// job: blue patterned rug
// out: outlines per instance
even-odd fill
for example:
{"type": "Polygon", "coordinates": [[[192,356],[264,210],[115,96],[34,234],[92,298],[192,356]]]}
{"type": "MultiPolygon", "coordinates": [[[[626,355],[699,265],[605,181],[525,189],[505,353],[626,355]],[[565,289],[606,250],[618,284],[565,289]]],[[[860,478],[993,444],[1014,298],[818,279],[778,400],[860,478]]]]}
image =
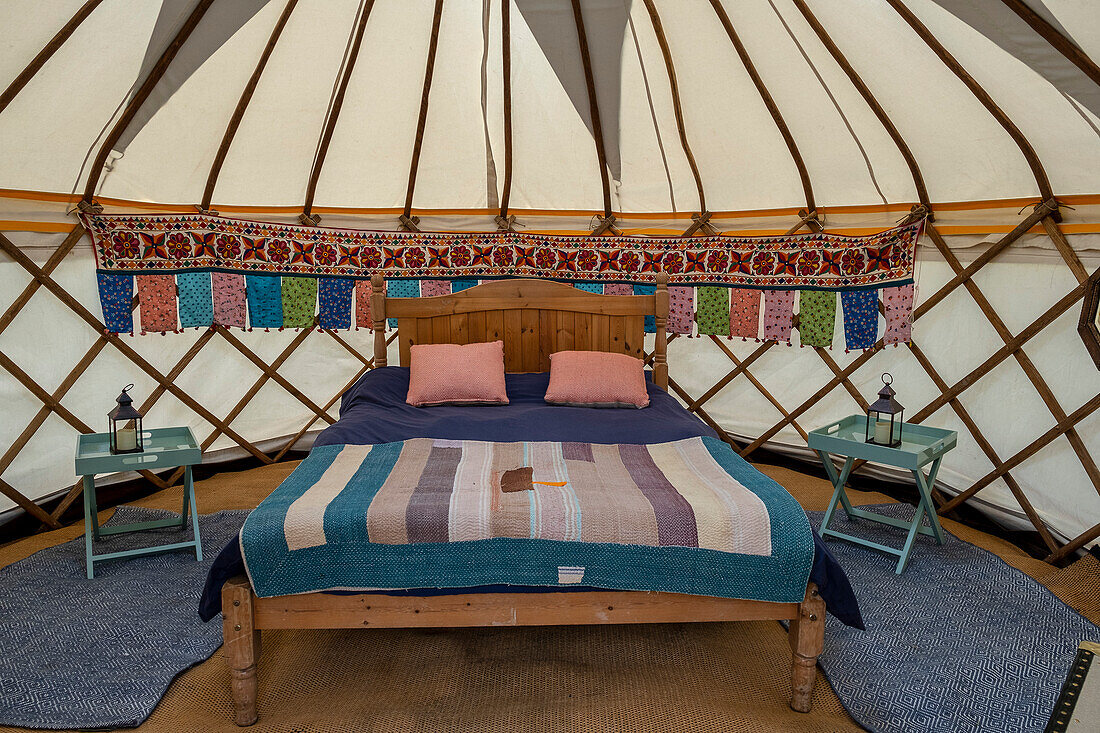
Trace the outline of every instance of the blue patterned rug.
{"type": "MultiPolygon", "coordinates": [[[[199,517],[205,561],[196,563],[193,553],[186,550],[97,563],[95,580],[85,578],[84,538],[43,550],[0,571],[0,725],[55,729],[135,727],[147,718],[177,674],[210,657],[221,643],[221,624],[200,622],[196,609],[207,571],[215,556],[243,524],[246,511],[228,511],[199,517]]],[[[158,530],[106,538],[97,544],[100,553],[179,541],[180,530],[158,530]]],[[[107,524],[127,523],[179,516],[170,512],[122,506],[107,524]]]]}
{"type": "MultiPolygon", "coordinates": [[[[838,539],[825,540],[849,576],[860,603],[868,631],[860,632],[827,617],[826,651],[819,659],[827,678],[853,718],[869,730],[882,732],[1043,731],[1081,640],[1100,640],[1100,630],[1037,582],[989,552],[946,533],[946,544],[938,547],[932,538],[919,535],[905,572],[895,576],[896,557],[838,539]]],[[[860,520],[851,523],[839,508],[830,528],[895,547],[904,542],[904,531],[860,520]]],[[[906,504],[876,505],[873,510],[909,521],[914,510],[906,504]]],[[[820,529],[823,512],[808,512],[812,524],[820,529]]]]}

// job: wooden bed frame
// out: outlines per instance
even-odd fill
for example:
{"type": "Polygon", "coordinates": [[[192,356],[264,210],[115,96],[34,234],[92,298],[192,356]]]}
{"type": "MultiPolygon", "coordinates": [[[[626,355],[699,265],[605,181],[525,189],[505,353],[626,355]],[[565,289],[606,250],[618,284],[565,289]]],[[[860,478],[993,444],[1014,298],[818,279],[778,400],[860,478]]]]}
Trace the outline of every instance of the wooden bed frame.
{"type": "MultiPolygon", "coordinates": [[[[795,711],[810,712],[817,658],[823,649],[825,604],[811,582],[801,602],[777,603],[660,592],[608,591],[545,593],[488,593],[417,597],[370,594],[339,595],[318,593],[258,599],[245,576],[229,580],[222,589],[223,634],[230,670],[237,725],[246,726],[257,722],[257,666],[262,629],[456,627],[783,620],[790,621],[789,641],[793,652],[790,705],[795,711]]],[[[668,311],[667,275],[659,273],[653,295],[598,295],[555,282],[535,280],[492,281],[451,295],[423,298],[387,298],[381,276],[374,276],[371,302],[376,367],[387,365],[386,318],[397,317],[401,365],[408,365],[410,347],[415,344],[504,341],[506,371],[513,372],[548,371],[550,353],[571,349],[643,355],[644,316],[654,314],[657,328],[653,364],[654,381],[667,389],[666,326],[668,311]]]]}

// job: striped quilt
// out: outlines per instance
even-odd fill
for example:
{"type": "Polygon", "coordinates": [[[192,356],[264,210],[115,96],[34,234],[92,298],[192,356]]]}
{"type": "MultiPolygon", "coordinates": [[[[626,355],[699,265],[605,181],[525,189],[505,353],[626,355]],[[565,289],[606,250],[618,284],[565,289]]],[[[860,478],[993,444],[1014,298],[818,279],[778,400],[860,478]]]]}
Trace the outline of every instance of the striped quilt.
{"type": "Polygon", "coordinates": [[[421,438],[387,444],[319,446],[248,518],[241,532],[242,553],[257,595],[270,596],[326,590],[398,589],[492,585],[579,585],[632,590],[655,590],[778,601],[802,599],[813,556],[813,539],[806,516],[793,497],[715,438],[697,437],[666,443],[643,445],[536,442],[499,443],[421,438]]]}

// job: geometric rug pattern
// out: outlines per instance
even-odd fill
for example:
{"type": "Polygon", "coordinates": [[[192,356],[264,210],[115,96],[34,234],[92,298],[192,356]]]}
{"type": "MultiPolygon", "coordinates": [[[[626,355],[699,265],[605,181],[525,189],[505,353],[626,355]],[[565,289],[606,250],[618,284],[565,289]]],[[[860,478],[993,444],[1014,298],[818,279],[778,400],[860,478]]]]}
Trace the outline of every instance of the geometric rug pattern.
{"type": "MultiPolygon", "coordinates": [[[[85,574],[83,537],[43,550],[0,571],[0,725],[53,729],[135,727],[148,717],[176,675],[211,656],[222,643],[221,623],[202,623],[196,609],[208,569],[219,551],[241,528],[247,511],[225,511],[199,518],[205,560],[197,563],[191,549],[103,562],[95,567],[96,577],[90,581],[85,574]]],[[[188,529],[165,529],[108,537],[96,543],[96,554],[180,541],[191,534],[188,529]]],[[[120,506],[106,526],[180,516],[168,511],[120,506]]]]}
{"type": "MultiPolygon", "coordinates": [[[[828,680],[853,718],[869,730],[882,732],[1043,731],[1081,640],[1100,641],[1100,630],[1040,584],[991,553],[945,532],[946,543],[938,547],[932,538],[918,535],[908,566],[901,575],[895,575],[896,557],[838,539],[825,539],[854,586],[868,630],[859,631],[826,617],[826,648],[819,661],[828,680]]],[[[903,530],[859,520],[849,521],[842,510],[835,512],[830,528],[899,548],[905,539],[903,530]]],[[[870,506],[875,511],[908,521],[915,510],[905,503],[870,506]]],[[[813,526],[820,528],[823,512],[808,512],[813,526]]]]}

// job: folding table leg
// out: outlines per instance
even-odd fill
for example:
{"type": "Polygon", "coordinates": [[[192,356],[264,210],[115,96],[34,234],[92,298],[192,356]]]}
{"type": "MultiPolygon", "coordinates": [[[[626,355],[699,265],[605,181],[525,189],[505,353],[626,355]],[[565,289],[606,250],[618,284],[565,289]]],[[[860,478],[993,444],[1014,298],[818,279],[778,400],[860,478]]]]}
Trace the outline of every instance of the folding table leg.
{"type": "Polygon", "coordinates": [[[922,523],[924,514],[927,509],[927,501],[922,492],[922,495],[917,507],[913,520],[908,532],[906,540],[902,548],[896,570],[896,574],[901,574],[905,568],[909,559],[910,554],[922,523]]]}
{"type": "Polygon", "coordinates": [[[834,485],[834,491],[825,513],[821,527],[822,532],[828,527],[838,502],[842,504],[846,514],[851,519],[852,517],[852,507],[845,493],[844,485],[848,479],[854,463],[854,459],[850,457],[847,458],[841,472],[838,474],[827,453],[823,451],[817,451],[823,462],[826,471],[834,485]]]}
{"type": "Polygon", "coordinates": [[[189,502],[193,532],[193,537],[195,544],[195,552],[196,560],[201,562],[203,558],[199,525],[199,517],[196,504],[196,500],[191,466],[186,466],[184,476],[184,487],[185,501],[189,502]]]}
{"type": "Polygon", "coordinates": [[[940,524],[932,497],[932,493],[942,458],[937,458],[931,465],[927,478],[919,468],[913,471],[922,501],[922,505],[925,506],[937,544],[942,545],[945,540],[943,530],[940,524]]]}
{"type": "Polygon", "coordinates": [[[92,545],[94,536],[98,540],[98,523],[96,513],[96,505],[94,491],[94,476],[84,475],[83,480],[83,498],[85,513],[85,541],[86,573],[88,579],[94,579],[94,565],[92,545]]]}

